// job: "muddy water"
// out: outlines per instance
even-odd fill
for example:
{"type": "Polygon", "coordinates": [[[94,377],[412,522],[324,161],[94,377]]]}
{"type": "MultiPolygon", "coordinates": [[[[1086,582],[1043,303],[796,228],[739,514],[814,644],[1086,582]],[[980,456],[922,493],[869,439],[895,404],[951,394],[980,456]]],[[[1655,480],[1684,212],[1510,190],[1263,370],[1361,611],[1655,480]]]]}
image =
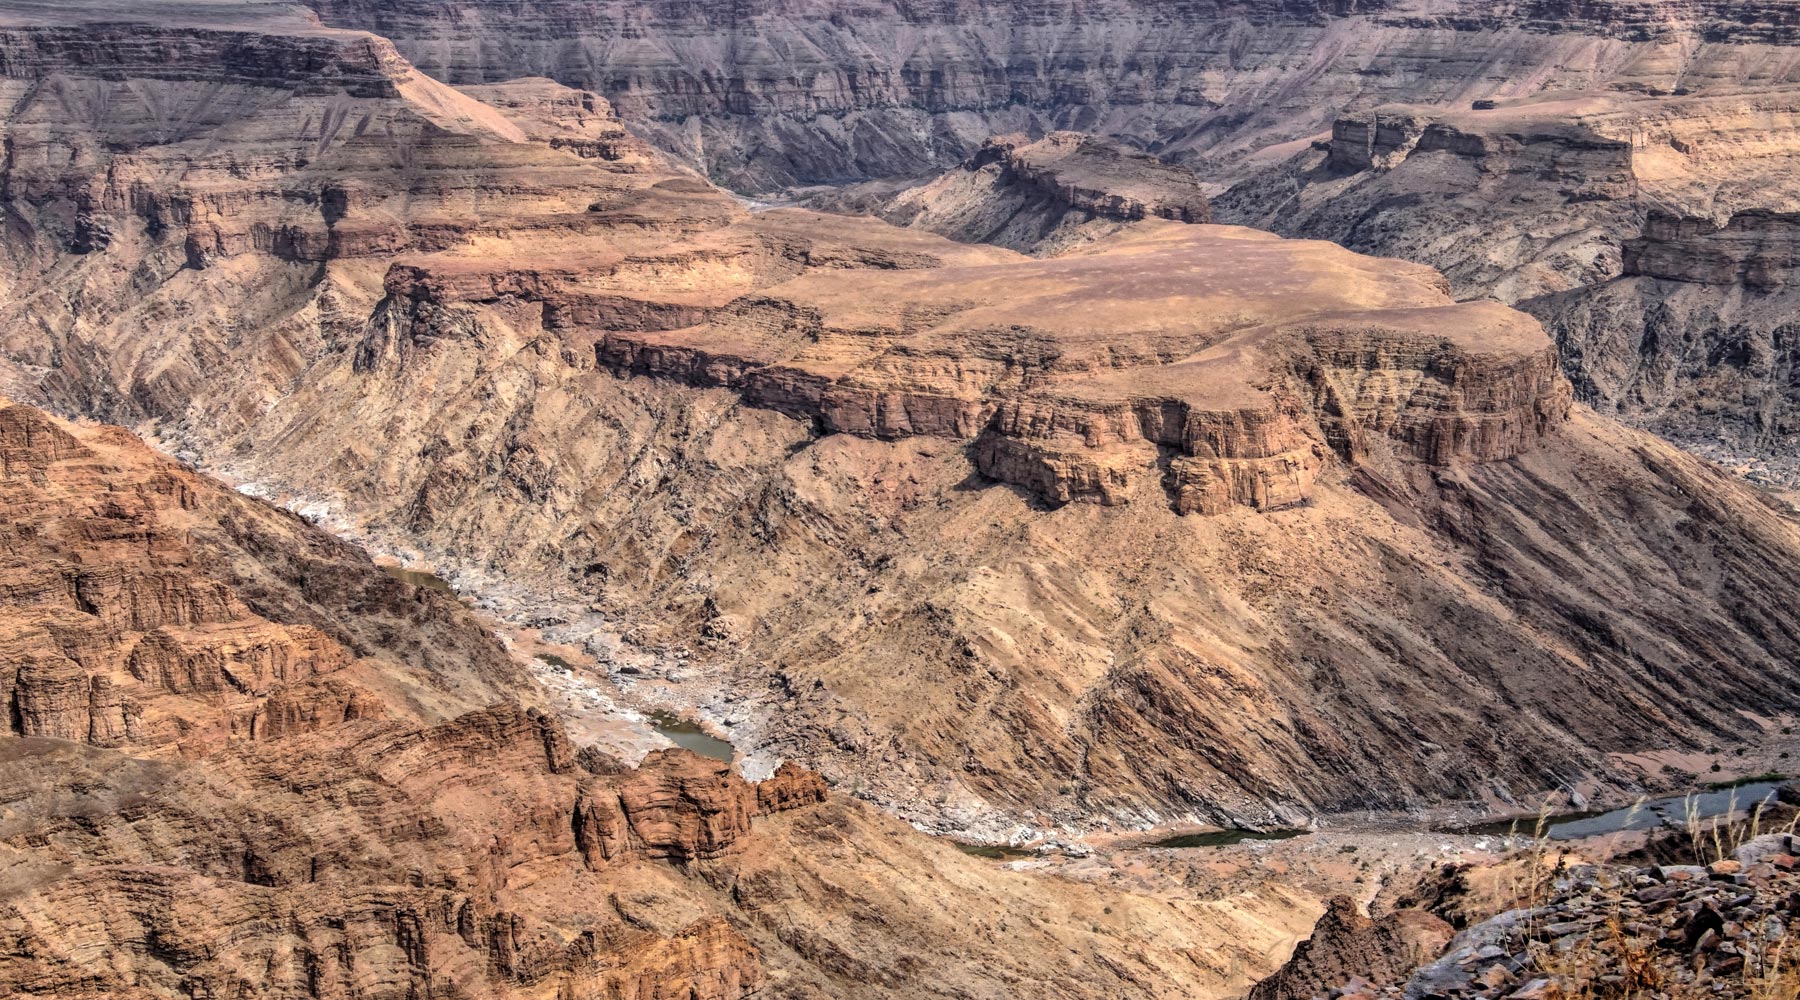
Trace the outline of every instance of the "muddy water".
{"type": "Polygon", "coordinates": [[[385,565],[380,568],[389,575],[405,583],[454,595],[455,591],[451,585],[440,577],[428,572],[407,569],[397,566],[385,565]]]}
{"type": "Polygon", "coordinates": [[[661,735],[683,748],[707,757],[731,763],[735,756],[735,747],[729,742],[712,736],[697,724],[665,711],[657,710],[647,713],[651,726],[661,735]]]}

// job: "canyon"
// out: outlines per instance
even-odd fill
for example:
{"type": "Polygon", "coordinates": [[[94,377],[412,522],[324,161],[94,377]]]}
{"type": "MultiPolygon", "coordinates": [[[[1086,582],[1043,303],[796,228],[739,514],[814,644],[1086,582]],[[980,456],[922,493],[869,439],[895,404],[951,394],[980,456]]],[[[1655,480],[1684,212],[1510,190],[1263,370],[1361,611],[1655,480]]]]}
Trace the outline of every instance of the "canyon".
{"type": "Polygon", "coordinates": [[[1038,256],[1053,255],[1117,232],[1129,224],[1153,218],[1189,223],[1212,222],[1211,208],[1201,183],[1192,172],[1084,133],[1054,132],[1036,141],[1020,134],[992,137],[964,163],[922,184],[875,181],[811,191],[801,200],[809,207],[846,215],[875,215],[897,226],[927,230],[960,242],[998,245],[1038,256]]]}
{"type": "Polygon", "coordinates": [[[1337,120],[1329,139],[1219,197],[1216,209],[1223,219],[1337,242],[1360,251],[1400,256],[1442,268],[1460,297],[1495,296],[1537,316],[1552,330],[1578,398],[1734,466],[1757,462],[1765,484],[1792,486],[1796,469],[1792,367],[1785,320],[1784,221],[1794,209],[1795,91],[1788,86],[1733,87],[1714,82],[1677,96],[1588,91],[1488,102],[1475,110],[1389,105],[1337,120]]]}
{"type": "Polygon", "coordinates": [[[1539,2],[1502,4],[1431,0],[1144,3],[864,4],[848,17],[825,5],[763,0],[716,11],[677,4],[320,3],[312,6],[327,23],[377,32],[433,77],[463,86],[536,75],[607,95],[639,133],[730,188],[752,192],[893,178],[926,179],[976,155],[994,135],[1075,129],[1112,138],[1189,167],[1223,199],[1219,219],[1440,267],[1460,296],[1492,294],[1549,322],[1582,400],[1735,465],[1761,460],[1773,484],[1800,485],[1793,439],[1793,370],[1771,289],[1713,282],[1698,290],[1657,283],[1649,294],[1689,301],[1668,314],[1645,308],[1622,256],[1656,211],[1726,224],[1736,211],[1792,212],[1793,13],[1787,3],[1539,2]],[[1383,119],[1400,144],[1385,163],[1343,179],[1383,119]],[[1698,395],[1681,387],[1691,378],[1713,387],[1698,395]],[[1335,132],[1325,156],[1307,147],[1335,132]]]}
{"type": "Polygon", "coordinates": [[[1108,136],[1194,165],[1214,183],[1240,177],[1283,145],[1327,130],[1338,113],[1397,102],[1450,105],[1586,88],[1658,93],[1702,86],[1792,82],[1795,70],[1783,49],[1798,27],[1790,3],[1721,0],[1203,0],[1159,4],[1128,0],[864,3],[849,11],[807,0],[749,0],[724,6],[584,0],[528,5],[475,0],[311,1],[323,22],[382,35],[427,75],[457,86],[539,75],[607,96],[639,132],[735,190],[766,192],[792,185],[926,174],[953,167],[993,135],[1071,129],[1108,136]]]}
{"type": "Polygon", "coordinates": [[[525,704],[537,691],[523,665],[452,596],[401,581],[293,514],[240,495],[157,454],[119,427],[62,422],[28,406],[0,405],[0,500],[8,514],[0,587],[9,595],[0,690],[13,725],[0,750],[0,983],[11,997],[256,995],[285,997],[524,996],[1000,996],[1014,987],[1069,998],[1126,989],[1147,996],[1229,995],[1304,923],[1306,896],[1204,903],[1065,877],[1007,873],[828,789],[818,776],[789,763],[756,784],[681,749],[655,751],[633,766],[572,743],[557,717],[525,704]],[[1231,957],[1208,942],[1242,941],[1231,957]]]}
{"type": "Polygon", "coordinates": [[[1491,858],[1492,838],[1422,828],[1425,816],[1505,813],[1696,787],[1704,769],[1778,767],[1800,707],[1800,524],[1791,505],[1707,456],[1781,464],[1793,444],[1786,294],[1794,270],[1787,4],[1251,0],[1170,4],[559,4],[0,1],[0,397],[0,593],[0,986],[27,996],[1204,996],[1313,997],[1359,974],[1391,993],[1483,919],[1404,899],[1448,857],[1491,858]],[[1200,855],[1159,835],[1222,828],[1318,832],[1200,855]],[[652,712],[706,733],[728,762],[660,746],[652,712]],[[1038,845],[1027,858],[972,856],[945,839],[1038,845]]]}
{"type": "MultiPolygon", "coordinates": [[[[1458,303],[1431,269],[1194,222],[1195,194],[1117,196],[1114,226],[1040,256],[800,208],[750,209],[631,137],[599,96],[538,79],[455,90],[426,77],[380,39],[288,14],[254,29],[19,24],[7,37],[19,103],[8,125],[16,226],[5,323],[10,390],[30,402],[128,424],[262,492],[320,502],[362,535],[506,583],[551,624],[599,618],[630,647],[659,654],[645,675],[608,668],[609,683],[667,685],[686,706],[710,705],[752,757],[799,760],[924,824],[987,834],[1176,820],[1256,824],[1453,798],[1505,800],[1587,779],[1620,788],[1668,780],[1607,755],[1746,738],[1738,708],[1783,713],[1794,650],[1795,528],[1770,501],[1670,447],[1575,409],[1540,324],[1494,303],[1458,303]],[[309,75],[238,73],[248,44],[309,75]],[[1186,209],[1127,209],[1134,196],[1186,209]]],[[[1044,178],[1114,157],[1016,149],[1044,178]]]]}

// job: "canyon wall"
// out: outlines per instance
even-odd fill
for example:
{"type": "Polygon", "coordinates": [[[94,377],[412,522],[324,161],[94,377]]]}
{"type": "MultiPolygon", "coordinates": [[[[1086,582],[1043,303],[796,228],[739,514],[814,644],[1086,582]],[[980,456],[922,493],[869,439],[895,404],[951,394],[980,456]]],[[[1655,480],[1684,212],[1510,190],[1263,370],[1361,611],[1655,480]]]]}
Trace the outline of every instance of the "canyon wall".
{"type": "Polygon", "coordinates": [[[1088,134],[1057,132],[1033,142],[1021,134],[991,138],[957,168],[919,185],[873,182],[815,192],[804,201],[808,206],[839,213],[875,215],[896,225],[927,230],[963,242],[987,243],[1037,255],[1052,255],[1118,231],[1124,225],[1152,217],[1199,224],[1212,219],[1199,179],[1190,171],[1088,134]]]}
{"type": "Polygon", "coordinates": [[[1221,218],[1339,242],[1352,248],[1428,262],[1444,269],[1459,296],[1494,295],[1532,312],[1549,326],[1580,399],[1738,466],[1758,467],[1758,476],[1773,485],[1796,481],[1791,434],[1795,391],[1785,345],[1786,220],[1800,205],[1793,179],[1800,139],[1800,104],[1792,87],[1760,87],[1734,92],[1654,97],[1616,93],[1555,94],[1466,111],[1395,106],[1339,119],[1330,140],[1214,199],[1221,218]]]}
{"type": "Polygon", "coordinates": [[[1603,87],[1668,93],[1682,87],[1791,81],[1793,72],[1778,50],[1795,38],[1794,17],[1785,3],[1544,2],[1494,3],[1471,0],[1202,0],[1175,2],[862,3],[850,11],[803,0],[755,0],[722,6],[589,0],[527,5],[469,0],[383,0],[377,4],[314,0],[312,5],[328,24],[366,29],[386,37],[429,76],[457,85],[540,75],[606,96],[644,135],[737,190],[766,191],[792,185],[931,173],[956,165],[993,134],[1071,129],[1100,133],[1199,165],[1209,181],[1228,183],[1259,165],[1248,154],[1324,131],[1339,112],[1397,102],[1456,104],[1556,90],[1603,87]]]}
{"type": "Polygon", "coordinates": [[[1800,243],[1800,214],[1753,210],[1734,214],[1722,227],[1705,218],[1684,218],[1653,212],[1639,237],[1625,243],[1622,275],[1629,277],[1649,277],[1702,285],[1739,286],[1759,292],[1776,292],[1796,283],[1796,250],[1800,243]]]}
{"type": "MultiPolygon", "coordinates": [[[[1621,273],[1623,248],[1653,208],[1723,220],[1739,210],[1793,211],[1788,167],[1767,160],[1792,112],[1768,106],[1797,81],[1783,48],[1796,40],[1795,16],[1786,3],[1391,0],[1376,2],[1002,3],[864,4],[851,11],[789,0],[761,0],[719,8],[589,1],[527,6],[469,1],[353,3],[314,2],[324,22],[377,31],[431,76],[460,85],[539,75],[607,96],[644,136],[728,186],[747,191],[933,175],[972,157],[992,135],[1074,129],[1106,136],[1195,168],[1211,190],[1245,185],[1223,200],[1219,218],[1441,267],[1460,293],[1517,302],[1608,281],[1621,273]],[[1392,105],[1421,131],[1403,150],[1360,137],[1392,105]],[[1541,95],[1544,107],[1497,123],[1458,114],[1487,101],[1513,105],[1541,95]],[[1419,154],[1405,171],[1341,176],[1375,155],[1419,154]],[[1323,175],[1304,147],[1334,131],[1323,175]],[[1707,169],[1740,155],[1762,163],[1749,171],[1707,169]],[[1620,115],[1599,110],[1591,96],[1634,104],[1620,115]]],[[[1587,400],[1665,433],[1715,430],[1755,451],[1759,430],[1691,411],[1663,420],[1680,402],[1665,392],[1650,400],[1590,394],[1587,400]]],[[[1013,246],[1042,237],[988,212],[941,224],[1013,246]]],[[[1611,368],[1640,364],[1623,356],[1598,359],[1592,349],[1567,361],[1572,380],[1599,393],[1613,380],[1577,367],[1588,359],[1611,368]]]]}
{"type": "MultiPolygon", "coordinates": [[[[0,382],[31,402],[132,422],[181,454],[334,514],[357,531],[518,595],[534,619],[589,631],[614,680],[714,705],[738,746],[761,760],[796,759],[923,824],[986,831],[1162,821],[1293,822],[1322,810],[1411,806],[1451,798],[1516,798],[1586,778],[1615,788],[1660,783],[1610,754],[1707,745],[1736,734],[1744,710],[1786,712],[1797,640],[1785,623],[1800,583],[1794,526],[1713,468],[1574,407],[1541,325],[1496,303],[1456,302],[1433,269],[1226,226],[1109,218],[1093,238],[1038,257],[868,220],[745,205],[626,137],[601,98],[545,80],[444,89],[364,36],[300,20],[207,29],[183,82],[127,76],[117,44],[131,28],[9,27],[17,60],[6,181],[19,238],[7,241],[0,382]],[[244,83],[223,53],[283,37],[337,52],[306,85],[244,83]]],[[[217,657],[178,655],[161,637],[144,646],[143,677],[179,686],[219,677],[217,657]]],[[[269,652],[244,665],[252,690],[299,655],[269,652]]],[[[1083,216],[1115,203],[1081,194],[1083,216]]]]}
{"type": "Polygon", "coordinates": [[[1792,213],[1748,209],[1720,223],[1710,218],[1651,213],[1639,236],[1624,243],[1623,274],[1606,282],[1528,301],[1525,306],[1554,327],[1580,391],[1775,488],[1793,488],[1800,468],[1800,375],[1794,362],[1794,311],[1800,299],[1794,288],[1796,230],[1792,213]]]}
{"type": "Polygon", "coordinates": [[[246,497],[154,453],[122,428],[62,421],[25,405],[0,405],[0,509],[5,511],[0,696],[11,726],[0,732],[0,855],[9,874],[0,901],[0,992],[13,997],[250,995],[328,1000],[444,995],[518,997],[996,996],[1017,988],[1068,999],[1130,990],[1154,997],[1233,996],[1264,970],[1312,911],[1304,896],[1203,905],[1147,889],[1123,890],[999,869],[829,790],[821,777],[789,762],[754,784],[723,762],[668,748],[631,767],[574,745],[558,716],[518,703],[540,694],[532,678],[456,598],[388,576],[355,550],[286,512],[246,497]]]}
{"type": "Polygon", "coordinates": [[[359,551],[173,464],[157,461],[141,443],[116,429],[73,431],[30,407],[6,403],[0,411],[0,502],[11,514],[0,572],[8,595],[8,615],[0,635],[0,706],[11,733],[142,752],[198,755],[227,741],[275,739],[334,723],[391,715],[424,720],[504,697],[530,697],[525,676],[487,632],[456,613],[452,599],[405,585],[373,566],[359,551]],[[426,651],[391,638],[400,631],[435,643],[426,651]],[[396,699],[392,688],[401,682],[433,693],[396,699]]]}

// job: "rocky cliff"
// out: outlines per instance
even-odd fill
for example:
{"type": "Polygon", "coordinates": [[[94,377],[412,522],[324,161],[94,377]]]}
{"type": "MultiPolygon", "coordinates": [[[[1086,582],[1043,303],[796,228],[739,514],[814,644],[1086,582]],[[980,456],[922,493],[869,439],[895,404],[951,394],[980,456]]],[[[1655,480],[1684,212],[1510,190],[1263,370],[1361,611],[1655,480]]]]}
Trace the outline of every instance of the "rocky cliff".
{"type": "MultiPolygon", "coordinates": [[[[1145,219],[1064,253],[1040,257],[812,211],[751,209],[625,141],[597,98],[540,81],[446,94],[430,87],[352,99],[367,63],[328,63],[310,86],[255,90],[254,110],[210,125],[235,77],[198,60],[217,87],[148,89],[168,119],[200,123],[170,141],[142,128],[109,63],[21,78],[14,146],[59,151],[14,163],[37,196],[8,203],[28,225],[7,245],[6,384],[43,402],[132,421],[199,459],[332,509],[357,530],[487,579],[602,652],[622,683],[717,706],[735,743],[757,759],[794,758],[925,824],[1002,829],[1166,820],[1293,821],[1320,810],[1522,795],[1585,777],[1616,786],[1659,782],[1613,754],[1738,739],[1744,711],[1788,711],[1797,641],[1789,628],[1800,536],[1771,506],[1703,463],[1571,406],[1548,337],[1531,318],[1493,303],[1456,303],[1433,270],[1234,228],[1145,219]],[[84,87],[113,95],[71,127],[53,102],[84,87]],[[319,134],[321,115],[347,106],[371,125],[319,134]],[[614,657],[609,631],[653,658],[614,657]],[[81,201],[95,186],[144,196],[81,201]],[[229,208],[216,214],[163,211],[190,202],[229,208]]],[[[288,29],[306,43],[355,35],[304,24],[288,29]]],[[[729,810],[698,829],[735,829],[729,810]]]]}
{"type": "Polygon", "coordinates": [[[0,703],[12,733],[150,753],[201,754],[225,741],[275,739],[338,722],[389,715],[424,719],[530,687],[504,650],[442,595],[404,585],[372,565],[359,551],[164,460],[118,429],[63,425],[29,406],[0,405],[0,502],[11,514],[0,572],[8,597],[0,644],[0,703]],[[401,631],[431,638],[438,648],[423,651],[392,637],[401,631]],[[398,682],[419,690],[397,698],[398,682]]]}
{"type": "Polygon", "coordinates": [[[0,503],[8,526],[0,575],[0,691],[12,726],[0,735],[0,992],[17,997],[256,995],[301,998],[515,997],[998,996],[1012,989],[1072,998],[1129,990],[1149,997],[1226,996],[1244,988],[1308,910],[1304,900],[1195,907],[1188,899],[998,869],[827,790],[820,777],[790,763],[752,784],[721,762],[666,749],[627,769],[574,747],[559,718],[509,699],[533,696],[533,682],[454,598],[402,583],[296,517],[240,495],[152,453],[122,429],[64,422],[10,403],[0,411],[0,503]]]}
{"type": "Polygon", "coordinates": [[[1796,276],[1796,248],[1800,246],[1800,214],[1755,210],[1736,213],[1722,226],[1704,218],[1685,218],[1659,213],[1650,215],[1640,236],[1624,244],[1624,277],[1651,277],[1704,285],[1745,288],[1760,292],[1776,291],[1792,285],[1796,276]]]}
{"type": "Polygon", "coordinates": [[[1216,199],[1222,217],[1442,266],[1459,295],[1492,294],[1519,304],[1545,321],[1562,349],[1563,365],[1584,400],[1738,464],[1766,458],[1786,470],[1793,460],[1782,429],[1791,425],[1793,389],[1781,344],[1779,292],[1787,277],[1786,220],[1800,204],[1792,179],[1800,139],[1794,90],[1778,86],[1702,96],[1569,94],[1462,111],[1397,106],[1339,119],[1329,143],[1216,199]]]}
{"type": "Polygon", "coordinates": [[[690,4],[581,0],[527,6],[472,0],[312,1],[325,22],[380,33],[432,77],[458,85],[540,75],[607,96],[644,133],[737,189],[764,191],[794,184],[918,175],[952,167],[994,134],[1075,129],[1098,132],[1197,163],[1210,180],[1229,182],[1258,165],[1244,155],[1322,132],[1339,112],[1394,102],[1462,104],[1475,100],[1595,86],[1667,93],[1683,87],[1760,83],[1789,73],[1776,50],[1796,37],[1793,13],[1785,2],[1488,2],[1484,0],[1196,0],[1174,4],[1114,0],[1080,3],[871,3],[849,11],[793,0],[761,0],[707,9],[690,4]]]}
{"type": "MultiPolygon", "coordinates": [[[[1635,275],[1530,301],[1525,305],[1556,329],[1562,352],[1578,373],[1577,390],[1627,419],[1640,422],[1771,487],[1791,490],[1800,480],[1800,456],[1795,446],[1800,390],[1791,344],[1796,297],[1789,288],[1759,288],[1739,279],[1717,283],[1635,275]]],[[[1729,253],[1715,252],[1696,257],[1675,255],[1665,247],[1654,250],[1650,265],[1694,277],[1727,275],[1737,268],[1729,253]]],[[[1770,268],[1757,281],[1781,280],[1779,268],[1770,268]]]]}
{"type": "MultiPolygon", "coordinates": [[[[619,309],[591,312],[548,282],[506,271],[476,279],[458,257],[453,279],[438,278],[431,261],[396,270],[359,356],[362,370],[378,375],[408,365],[417,346],[457,335],[476,309],[510,298],[542,312],[573,367],[734,390],[746,402],[833,432],[890,440],[920,435],[970,441],[981,473],[1024,487],[1052,504],[1081,500],[1120,505],[1161,477],[1158,448],[1173,461],[1169,501],[1180,511],[1222,512],[1238,505],[1264,508],[1303,502],[1329,444],[1352,461],[1372,434],[1392,437],[1406,453],[1436,464],[1510,457],[1555,430],[1566,414],[1567,396],[1545,338],[1519,314],[1448,302],[1429,274],[1374,266],[1322,245],[1290,244],[1247,231],[1169,225],[1148,227],[1045,262],[833,223],[822,217],[782,211],[743,225],[756,252],[785,240],[810,255],[887,255],[886,267],[819,267],[755,293],[710,307],[695,305],[673,322],[624,322],[619,309]],[[821,240],[830,226],[867,244],[838,249],[821,240]]],[[[736,268],[773,271],[752,252],[736,268]]]]}
{"type": "MultiPolygon", "coordinates": [[[[929,175],[974,153],[990,134],[1071,128],[1100,133],[1194,167],[1215,188],[1246,182],[1221,204],[1221,219],[1427,263],[1448,273],[1459,295],[1495,295],[1510,303],[1596,284],[1620,275],[1624,242],[1638,234],[1649,210],[1723,220],[1739,210],[1792,211],[1792,84],[1782,48],[1796,40],[1794,15],[1785,2],[1482,2],[1411,0],[1375,3],[1181,3],[862,5],[851,15],[778,0],[732,6],[728,16],[678,5],[621,6],[594,0],[533,8],[483,3],[315,3],[325,22],[378,30],[434,76],[461,84],[535,73],[606,94],[656,143],[739,189],[765,191],[799,184],[929,175]],[[1368,156],[1420,153],[1394,176],[1342,176],[1368,156]],[[1383,113],[1401,133],[1410,120],[1419,134],[1386,152],[1372,138],[1383,113]],[[1323,174],[1305,147],[1334,130],[1323,174]],[[1498,105],[1496,115],[1470,117],[1470,106],[1498,105]]],[[[1625,395],[1587,399],[1665,433],[1700,424],[1742,444],[1761,431],[1691,411],[1662,416],[1682,403],[1665,394],[1647,403],[1625,395]]],[[[977,210],[938,223],[1014,244],[1035,237],[977,210]]],[[[1612,381],[1572,355],[1568,372],[1578,385],[1600,387],[1612,381]]],[[[1597,357],[1581,354],[1606,369],[1657,364],[1655,358],[1597,357]]]]}
{"type": "Polygon", "coordinates": [[[1017,135],[992,138],[958,168],[917,186],[876,182],[828,190],[806,200],[813,207],[846,214],[872,214],[896,225],[927,230],[964,242],[988,243],[1039,255],[1052,254],[1115,232],[1123,225],[1151,217],[1191,223],[1209,222],[1212,216],[1200,183],[1192,172],[1088,134],[1059,132],[1034,142],[1017,135]]]}

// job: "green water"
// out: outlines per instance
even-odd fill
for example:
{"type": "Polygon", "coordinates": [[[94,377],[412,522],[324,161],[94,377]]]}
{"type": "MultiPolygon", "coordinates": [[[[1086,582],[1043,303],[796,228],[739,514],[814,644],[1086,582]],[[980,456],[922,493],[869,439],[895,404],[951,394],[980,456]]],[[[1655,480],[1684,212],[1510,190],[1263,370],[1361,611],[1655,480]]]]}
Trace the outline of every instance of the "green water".
{"type": "Polygon", "coordinates": [[[730,763],[735,759],[735,749],[732,744],[709,734],[696,723],[663,710],[654,710],[648,714],[649,721],[657,732],[681,747],[704,756],[730,763]]]}
{"type": "Polygon", "coordinates": [[[575,666],[567,660],[553,653],[539,653],[536,658],[565,673],[573,672],[575,666]]]}
{"type": "Polygon", "coordinates": [[[1273,841],[1289,839],[1303,835],[1309,831],[1297,829],[1277,829],[1264,831],[1245,829],[1230,829],[1221,831],[1173,836],[1144,846],[1160,848],[1199,848],[1229,846],[1248,841],[1273,841]]]}
{"type": "Polygon", "coordinates": [[[1036,856],[1032,852],[1004,845],[975,844],[960,842],[953,842],[958,850],[968,856],[992,860],[1010,861],[1036,856]]]}

